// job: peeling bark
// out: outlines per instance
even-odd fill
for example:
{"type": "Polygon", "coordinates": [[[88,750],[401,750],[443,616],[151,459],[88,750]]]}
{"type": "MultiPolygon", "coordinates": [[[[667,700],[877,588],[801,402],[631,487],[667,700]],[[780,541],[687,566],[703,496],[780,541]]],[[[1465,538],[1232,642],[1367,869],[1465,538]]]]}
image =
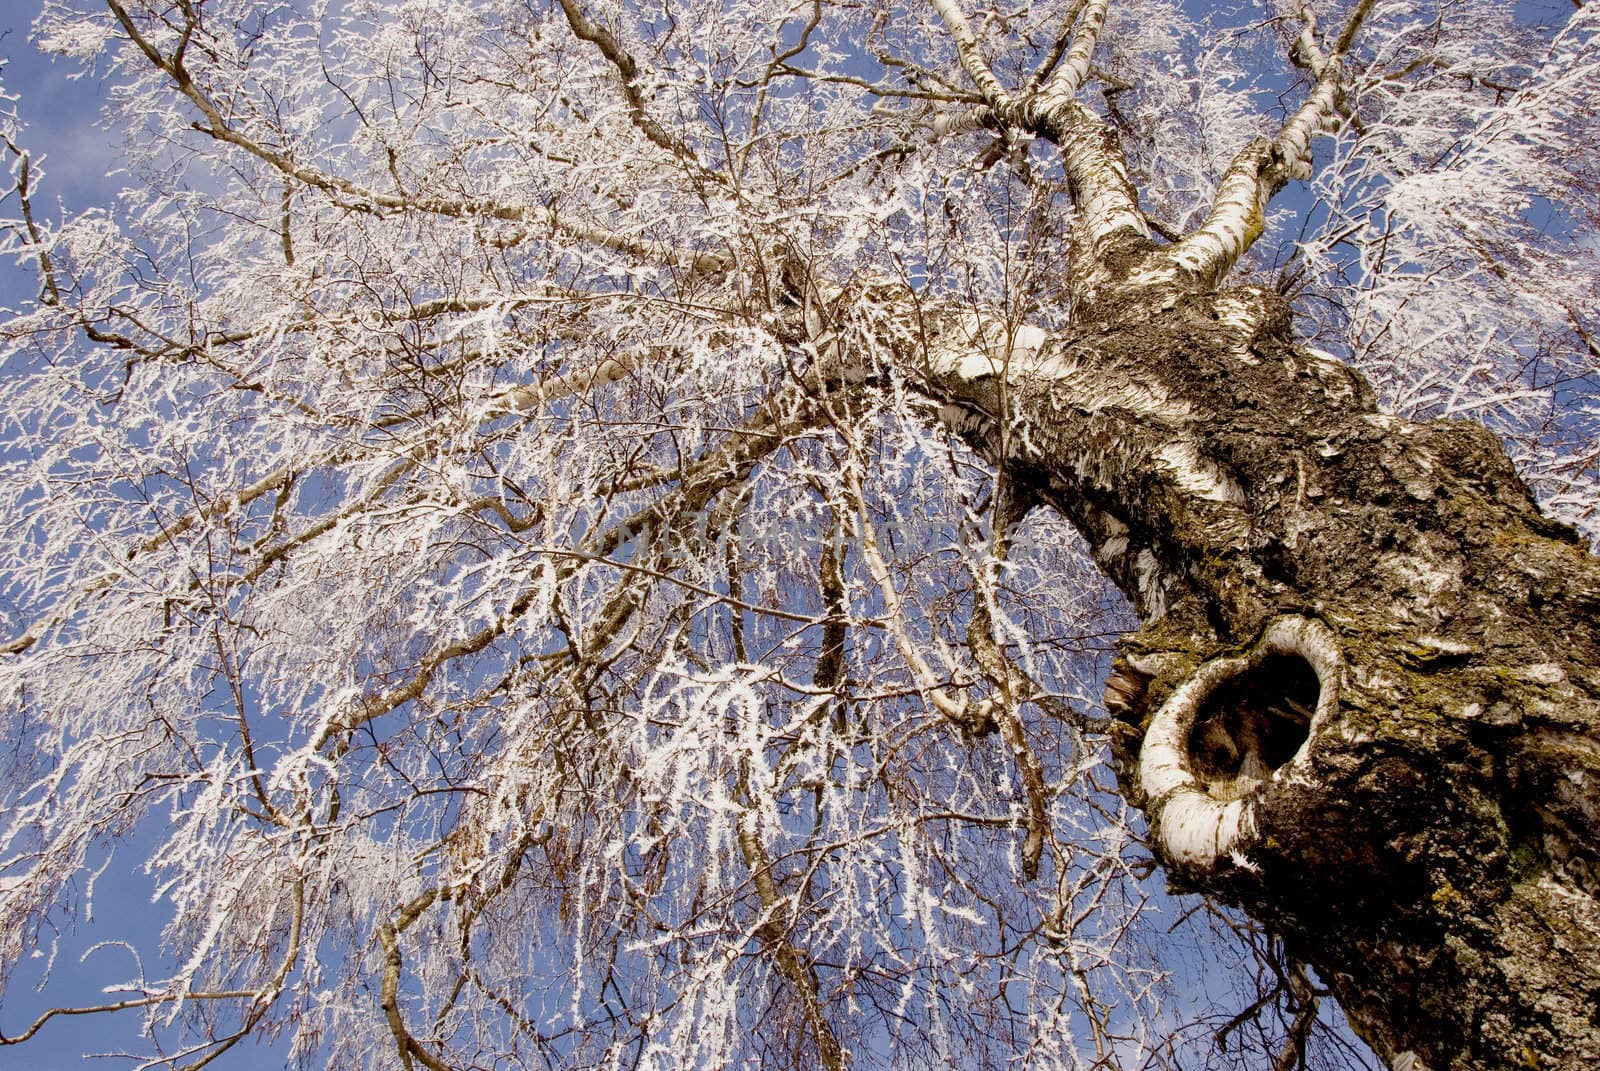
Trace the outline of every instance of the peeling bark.
{"type": "Polygon", "coordinates": [[[1600,565],[1571,531],[1542,517],[1493,434],[1470,422],[1410,422],[1381,413],[1360,375],[1295,343],[1286,304],[1261,289],[1206,290],[1160,269],[1164,250],[1151,248],[1121,264],[1122,288],[1105,288],[1068,334],[1012,347],[1003,392],[990,362],[924,357],[925,390],[943,404],[943,419],[1027,492],[1071,518],[1140,615],[1142,628],[1123,639],[1106,698],[1121,720],[1115,746],[1123,790],[1147,812],[1154,845],[1177,885],[1231,901],[1283,935],[1292,954],[1315,965],[1360,1033],[1394,1068],[1594,1068],[1600,1055],[1600,565]]]}

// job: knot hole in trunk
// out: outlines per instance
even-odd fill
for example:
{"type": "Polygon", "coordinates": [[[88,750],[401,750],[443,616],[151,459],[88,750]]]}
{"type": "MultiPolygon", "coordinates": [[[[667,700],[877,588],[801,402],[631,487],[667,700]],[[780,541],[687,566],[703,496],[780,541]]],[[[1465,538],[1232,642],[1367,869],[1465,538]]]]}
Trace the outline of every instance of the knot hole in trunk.
{"type": "Polygon", "coordinates": [[[1168,863],[1209,871],[1226,861],[1249,867],[1247,856],[1257,838],[1258,789],[1267,791],[1276,770],[1309,762],[1313,742],[1338,706],[1344,664],[1337,639],[1327,626],[1312,618],[1285,616],[1271,621],[1249,654],[1215,658],[1202,665],[1167,698],[1151,719],[1141,746],[1139,775],[1153,832],[1168,863]]]}
{"type": "Polygon", "coordinates": [[[1273,652],[1221,684],[1202,702],[1186,741],[1187,766],[1211,797],[1224,800],[1239,799],[1292,759],[1308,738],[1312,718],[1318,704],[1320,685],[1316,671],[1305,658],[1295,653],[1273,652]]]}

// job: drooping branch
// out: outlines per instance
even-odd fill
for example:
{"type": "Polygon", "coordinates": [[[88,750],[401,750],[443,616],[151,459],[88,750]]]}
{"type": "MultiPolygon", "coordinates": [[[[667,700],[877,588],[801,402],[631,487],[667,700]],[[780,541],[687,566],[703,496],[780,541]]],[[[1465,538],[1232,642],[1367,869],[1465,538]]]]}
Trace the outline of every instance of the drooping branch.
{"type": "Polygon", "coordinates": [[[738,773],[745,805],[738,818],[738,844],[757,894],[759,913],[754,932],[764,951],[773,961],[779,974],[801,1004],[801,1013],[821,1066],[827,1071],[842,1071],[847,1065],[846,1055],[826,1014],[820,991],[820,982],[815,968],[791,936],[791,913],[798,911],[802,905],[781,890],[774,876],[774,864],[764,844],[760,810],[750,801],[749,770],[742,767],[738,773]]]}
{"type": "Polygon", "coordinates": [[[251,1034],[284,992],[291,974],[300,964],[306,920],[306,886],[303,878],[295,880],[292,891],[293,901],[284,952],[270,977],[259,988],[223,990],[185,990],[181,992],[157,993],[94,1005],[50,1008],[20,1033],[12,1036],[0,1035],[0,1046],[17,1045],[27,1042],[52,1020],[60,1016],[90,1016],[190,1002],[198,1004],[248,1002],[240,1026],[225,1037],[213,1039],[201,1048],[207,1050],[201,1059],[185,1066],[194,1070],[208,1065],[251,1034]]]}
{"type": "MultiPolygon", "coordinates": [[[[790,435],[806,426],[812,406],[797,394],[781,394],[769,400],[730,440],[715,447],[690,470],[676,489],[596,532],[578,548],[549,555],[554,561],[557,581],[569,579],[583,565],[606,561],[606,557],[647,532],[673,532],[683,521],[696,519],[717,494],[745,479],[757,463],[784,444],[790,435]]],[[[307,746],[311,752],[347,738],[352,731],[422,696],[442,669],[467,656],[478,654],[503,637],[528,609],[543,587],[543,575],[530,575],[494,620],[468,635],[437,643],[421,657],[403,682],[341,710],[328,711],[307,746]]],[[[635,563],[630,571],[642,571],[635,563]]]]}
{"type": "Polygon", "coordinates": [[[399,994],[404,958],[400,945],[400,937],[439,897],[438,889],[430,889],[406,903],[393,921],[386,921],[379,926],[377,934],[384,959],[380,984],[380,1004],[402,1065],[410,1071],[418,1060],[431,1071],[453,1071],[435,1053],[416,1039],[406,1024],[399,994]]]}

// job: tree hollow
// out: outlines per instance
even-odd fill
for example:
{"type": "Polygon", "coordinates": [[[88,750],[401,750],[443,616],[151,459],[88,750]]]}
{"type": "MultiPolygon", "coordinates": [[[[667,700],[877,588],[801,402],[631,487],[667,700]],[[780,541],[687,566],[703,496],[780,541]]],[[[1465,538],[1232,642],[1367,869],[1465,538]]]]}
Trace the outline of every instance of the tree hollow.
{"type": "Polygon", "coordinates": [[[1188,767],[1207,792],[1217,798],[1234,799],[1293,759],[1309,736],[1310,724],[1319,699],[1320,687],[1316,672],[1306,659],[1294,653],[1273,653],[1218,686],[1201,704],[1185,746],[1188,767]]]}

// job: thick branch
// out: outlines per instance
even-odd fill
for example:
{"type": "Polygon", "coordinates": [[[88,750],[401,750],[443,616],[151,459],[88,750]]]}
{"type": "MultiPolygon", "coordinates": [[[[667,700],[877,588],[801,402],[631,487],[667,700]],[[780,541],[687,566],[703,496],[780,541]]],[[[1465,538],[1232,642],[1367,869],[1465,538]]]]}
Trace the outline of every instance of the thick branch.
{"type": "Polygon", "coordinates": [[[1293,179],[1310,179],[1312,172],[1312,140],[1336,118],[1349,50],[1376,0],[1361,0],[1346,22],[1330,55],[1323,56],[1314,46],[1314,15],[1304,8],[1308,26],[1296,46],[1316,72],[1315,80],[1304,101],[1271,140],[1253,143],[1239,151],[1220,184],[1209,215],[1199,228],[1172,247],[1169,254],[1177,268],[1207,288],[1218,286],[1235,263],[1263,232],[1266,205],[1293,179]]]}
{"type": "MultiPolygon", "coordinates": [[[[1082,219],[1077,227],[1080,235],[1079,270],[1087,276],[1097,276],[1097,267],[1128,241],[1148,241],[1151,232],[1112,130],[1074,97],[1087,74],[1107,5],[1103,0],[1092,0],[1077,23],[1076,36],[1065,63],[1037,89],[1016,96],[1006,91],[982,55],[977,42],[956,0],[930,0],[950,31],[964,68],[986,101],[986,107],[942,118],[936,132],[947,133],[971,124],[1010,127],[1045,138],[1059,147],[1068,176],[1070,193],[1082,219]]],[[[1088,278],[1074,289],[1092,292],[1095,282],[1088,278]]]]}

